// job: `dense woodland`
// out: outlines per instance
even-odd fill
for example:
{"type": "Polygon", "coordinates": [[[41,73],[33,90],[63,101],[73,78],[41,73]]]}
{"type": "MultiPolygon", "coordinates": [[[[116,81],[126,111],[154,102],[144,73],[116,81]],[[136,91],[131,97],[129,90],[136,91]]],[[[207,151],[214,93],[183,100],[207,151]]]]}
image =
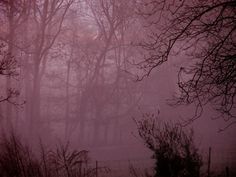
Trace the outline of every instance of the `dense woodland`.
{"type": "Polygon", "coordinates": [[[136,21],[133,12],[133,3],[128,4],[124,1],[80,1],[55,1],[6,1],[1,3],[1,19],[3,26],[1,30],[1,52],[3,59],[12,61],[8,63],[3,63],[3,71],[8,77],[2,77],[2,100],[1,109],[2,123],[7,129],[13,127],[17,129],[24,129],[26,134],[35,135],[50,136],[55,126],[60,127],[60,135],[69,138],[76,130],[79,140],[98,141],[98,136],[107,142],[107,130],[112,126],[114,131],[112,137],[113,141],[118,138],[118,129],[120,118],[128,115],[136,105],[142,92],[140,87],[134,83],[134,79],[127,73],[131,67],[128,61],[135,58],[136,52],[131,42],[138,34],[134,33],[135,26],[141,26],[136,21]],[[103,132],[103,137],[99,134],[101,128],[103,132]]]}

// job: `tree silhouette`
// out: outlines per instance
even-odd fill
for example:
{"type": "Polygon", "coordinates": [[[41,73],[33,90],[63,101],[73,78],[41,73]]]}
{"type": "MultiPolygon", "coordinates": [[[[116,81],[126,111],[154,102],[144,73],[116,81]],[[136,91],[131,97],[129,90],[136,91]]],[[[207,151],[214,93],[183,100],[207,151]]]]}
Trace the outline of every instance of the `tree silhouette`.
{"type": "MultiPolygon", "coordinates": [[[[10,53],[6,52],[5,48],[5,44],[1,43],[0,46],[0,76],[11,77],[17,76],[18,74],[16,70],[17,68],[17,63],[13,56],[10,53]]],[[[20,93],[16,90],[12,88],[10,88],[9,90],[8,88],[6,95],[4,96],[0,95],[0,103],[6,101],[13,104],[17,104],[11,99],[17,97],[19,94],[20,93]]]]}
{"type": "Polygon", "coordinates": [[[215,110],[219,112],[222,117],[229,121],[229,125],[235,123],[236,114],[235,110],[236,80],[236,7],[236,1],[228,0],[190,1],[192,2],[182,1],[153,0],[155,1],[146,1],[140,4],[139,3],[138,14],[142,16],[149,31],[147,40],[139,44],[146,52],[144,60],[138,64],[146,71],[145,76],[148,76],[152,70],[168,60],[171,55],[184,54],[192,60],[188,60],[188,65],[182,64],[178,74],[178,85],[180,89],[180,93],[177,98],[177,104],[193,104],[197,106],[193,120],[201,116],[205,105],[212,103],[215,110]]]}
{"type": "Polygon", "coordinates": [[[195,147],[193,137],[193,131],[187,132],[182,129],[181,126],[169,123],[162,123],[158,122],[154,114],[144,114],[142,120],[136,122],[138,128],[138,132],[140,136],[144,141],[145,145],[153,152],[153,157],[155,160],[155,177],[176,177],[180,176],[187,177],[199,177],[200,173],[200,168],[202,164],[202,160],[197,148],[195,147]]]}

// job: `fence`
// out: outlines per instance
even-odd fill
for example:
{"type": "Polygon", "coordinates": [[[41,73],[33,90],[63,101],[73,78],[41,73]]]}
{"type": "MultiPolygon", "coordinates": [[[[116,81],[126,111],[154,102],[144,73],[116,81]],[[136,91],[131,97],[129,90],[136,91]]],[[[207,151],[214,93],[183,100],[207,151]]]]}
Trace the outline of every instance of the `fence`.
{"type": "Polygon", "coordinates": [[[138,174],[139,177],[145,176],[145,173],[152,174],[153,174],[153,161],[150,159],[133,159],[131,160],[118,160],[102,161],[98,161],[92,162],[88,164],[89,168],[94,169],[96,169],[96,177],[132,177],[136,174],[134,173],[138,174]]]}
{"type": "Polygon", "coordinates": [[[203,155],[203,163],[202,172],[208,173],[207,172],[209,168],[208,176],[215,176],[213,175],[217,174],[220,176],[228,177],[227,176],[233,177],[236,176],[236,149],[228,148],[229,149],[223,148],[219,149],[213,148],[211,148],[211,153],[209,154],[209,152],[205,152],[203,155]],[[210,155],[210,165],[209,162],[209,157],[210,155]]]}
{"type": "MultiPolygon", "coordinates": [[[[154,173],[153,166],[154,168],[154,160],[150,159],[146,158],[148,159],[139,159],[121,160],[99,161],[95,161],[91,162],[88,164],[90,168],[92,168],[96,170],[96,177],[132,177],[136,176],[141,177],[145,177],[145,173],[152,174],[154,173]]],[[[209,176],[213,176],[216,174],[226,177],[228,172],[230,177],[235,175],[236,165],[236,151],[222,151],[222,153],[216,153],[213,148],[213,150],[211,156],[211,162],[209,172],[209,176]]],[[[203,175],[207,177],[208,163],[208,158],[209,154],[207,151],[203,156],[203,166],[201,170],[203,175]]]]}

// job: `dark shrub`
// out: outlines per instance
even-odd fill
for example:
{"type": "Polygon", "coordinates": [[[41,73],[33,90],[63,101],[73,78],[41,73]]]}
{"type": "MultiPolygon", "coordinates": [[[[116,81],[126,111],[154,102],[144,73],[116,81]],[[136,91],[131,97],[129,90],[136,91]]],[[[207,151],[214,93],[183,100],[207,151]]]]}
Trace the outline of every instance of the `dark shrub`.
{"type": "Polygon", "coordinates": [[[175,124],[169,123],[161,123],[157,121],[155,115],[151,114],[144,114],[142,120],[136,121],[138,128],[139,135],[143,139],[145,144],[149,149],[153,151],[153,157],[155,160],[155,177],[199,177],[200,173],[200,168],[202,164],[202,159],[197,149],[194,144],[193,137],[193,132],[192,130],[188,132],[183,130],[181,126],[175,124]]]}

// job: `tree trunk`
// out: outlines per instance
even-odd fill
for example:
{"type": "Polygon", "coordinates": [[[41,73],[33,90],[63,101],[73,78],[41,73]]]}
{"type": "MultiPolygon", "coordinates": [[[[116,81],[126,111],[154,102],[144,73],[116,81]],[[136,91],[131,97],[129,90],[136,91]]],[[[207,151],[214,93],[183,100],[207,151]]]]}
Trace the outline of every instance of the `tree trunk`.
{"type": "Polygon", "coordinates": [[[33,82],[32,99],[31,118],[30,127],[29,127],[32,134],[36,133],[37,135],[39,132],[39,130],[41,126],[40,123],[40,89],[40,85],[39,68],[39,62],[38,58],[36,58],[34,66],[33,82]]]}
{"type": "MultiPolygon", "coordinates": [[[[14,39],[15,32],[14,19],[14,0],[10,0],[9,2],[9,6],[10,10],[8,16],[9,24],[9,28],[8,41],[9,39],[8,46],[8,52],[10,56],[12,56],[13,50],[13,46],[12,46],[14,39]]],[[[6,105],[6,123],[8,128],[12,128],[13,124],[12,126],[12,104],[8,103],[6,105]]],[[[6,94],[10,94],[8,90],[11,89],[12,82],[11,84],[11,79],[12,78],[8,77],[6,79],[6,94]]],[[[11,58],[12,57],[8,58],[11,59],[11,58]]]]}
{"type": "Polygon", "coordinates": [[[66,83],[66,103],[65,118],[65,139],[68,140],[69,138],[69,133],[70,135],[69,131],[70,117],[69,113],[70,109],[70,105],[69,90],[69,86],[70,74],[71,60],[70,58],[67,64],[67,68],[66,83]]]}

